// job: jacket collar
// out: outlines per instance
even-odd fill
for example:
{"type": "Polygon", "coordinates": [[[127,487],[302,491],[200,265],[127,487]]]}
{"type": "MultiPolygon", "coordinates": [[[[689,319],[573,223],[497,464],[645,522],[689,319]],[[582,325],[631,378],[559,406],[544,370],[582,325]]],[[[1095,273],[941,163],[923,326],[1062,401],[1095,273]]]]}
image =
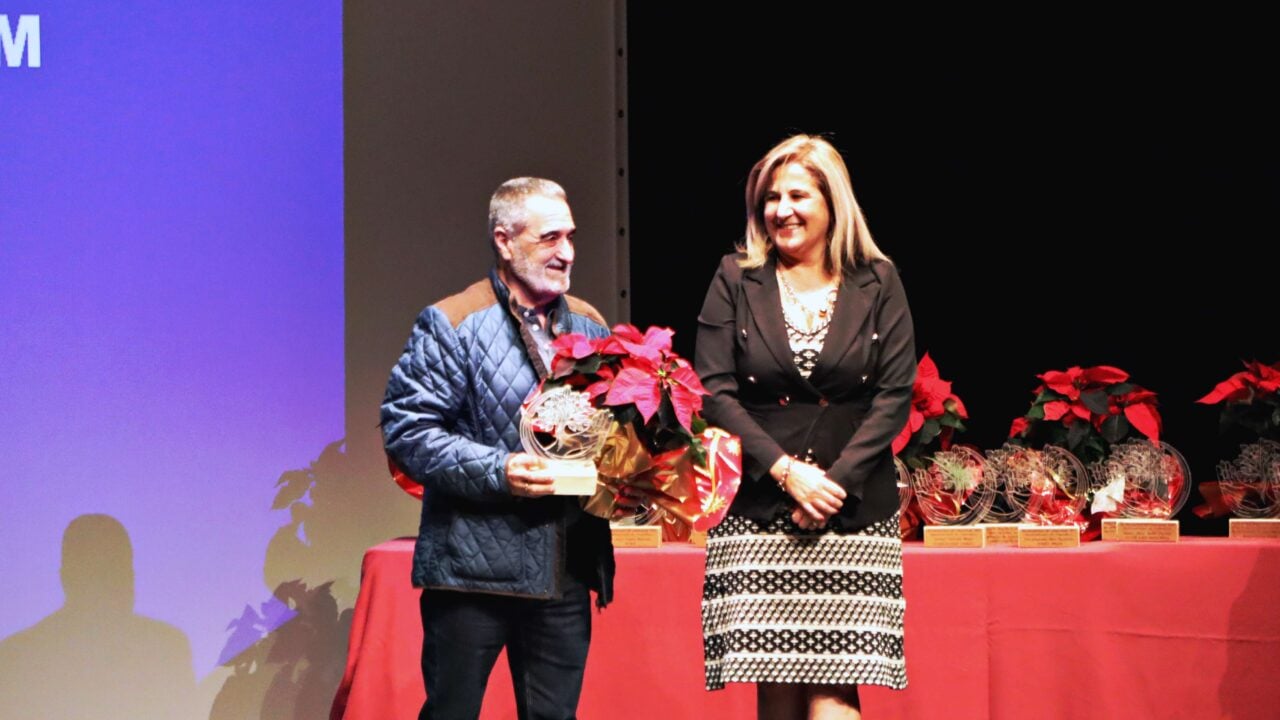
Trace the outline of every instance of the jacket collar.
{"type": "MultiPolygon", "coordinates": [[[[507,310],[507,320],[513,324],[521,340],[529,360],[539,378],[544,379],[549,375],[550,369],[544,360],[537,341],[524,321],[520,305],[501,278],[495,265],[490,271],[489,276],[498,303],[507,310]]],[[[546,305],[546,315],[551,337],[555,338],[569,331],[569,316],[568,305],[564,296],[560,295],[546,305]]]]}
{"type": "MultiPolygon", "coordinates": [[[[869,317],[878,289],[874,272],[866,265],[844,272],[839,289],[830,327],[815,366],[807,382],[819,395],[834,392],[836,388],[826,388],[826,381],[858,338],[858,334],[869,317]]],[[[757,332],[779,366],[789,371],[800,382],[806,382],[796,369],[783,315],[777,277],[776,259],[772,252],[763,266],[744,270],[744,292],[757,332]]]]}
{"type": "MultiPolygon", "coordinates": [[[[568,304],[564,295],[560,295],[546,305],[547,318],[554,338],[569,331],[568,304]]],[[[508,309],[515,320],[519,323],[521,316],[521,306],[499,275],[498,269],[495,265],[489,272],[489,276],[494,292],[502,306],[508,309]]]]}

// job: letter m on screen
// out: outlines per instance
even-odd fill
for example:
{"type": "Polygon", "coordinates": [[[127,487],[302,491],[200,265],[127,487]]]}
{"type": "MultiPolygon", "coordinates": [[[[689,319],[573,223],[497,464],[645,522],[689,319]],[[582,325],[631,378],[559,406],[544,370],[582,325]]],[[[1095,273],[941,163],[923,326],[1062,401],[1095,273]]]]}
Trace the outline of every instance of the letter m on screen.
{"type": "Polygon", "coordinates": [[[4,66],[12,68],[21,66],[25,54],[27,67],[36,68],[41,67],[39,15],[18,15],[16,26],[10,24],[10,16],[0,14],[0,47],[3,51],[4,66]]]}

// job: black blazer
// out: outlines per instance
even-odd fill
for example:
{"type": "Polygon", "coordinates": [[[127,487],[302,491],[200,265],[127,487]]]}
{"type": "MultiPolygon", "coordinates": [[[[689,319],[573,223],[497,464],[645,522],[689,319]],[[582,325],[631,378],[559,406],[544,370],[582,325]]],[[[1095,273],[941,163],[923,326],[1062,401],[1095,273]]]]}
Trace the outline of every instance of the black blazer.
{"type": "Polygon", "coordinates": [[[890,444],[908,420],[916,369],[912,319],[901,282],[894,266],[883,260],[846,271],[842,279],[830,327],[810,379],[803,378],[795,366],[785,327],[773,256],[759,269],[742,269],[737,262],[744,255],[725,255],[710,286],[699,319],[695,363],[699,376],[711,395],[704,403],[703,415],[711,423],[741,437],[744,451],[743,481],[730,512],[765,522],[794,503],[767,472],[783,454],[803,458],[807,454],[849,493],[839,513],[828,524],[852,531],[892,516],[899,504],[890,444]]]}

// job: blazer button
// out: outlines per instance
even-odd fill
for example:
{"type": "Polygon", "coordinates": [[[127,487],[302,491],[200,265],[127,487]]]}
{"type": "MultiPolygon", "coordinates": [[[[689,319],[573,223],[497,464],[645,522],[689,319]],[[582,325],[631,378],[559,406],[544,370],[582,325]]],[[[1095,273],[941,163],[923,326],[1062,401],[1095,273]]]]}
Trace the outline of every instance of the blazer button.
{"type": "Polygon", "coordinates": [[[786,406],[789,404],[790,400],[789,396],[781,396],[778,400],[779,406],[786,406]]]}
{"type": "Polygon", "coordinates": [[[824,397],[821,397],[818,402],[819,407],[828,407],[829,403],[828,399],[824,397]]]}
{"type": "Polygon", "coordinates": [[[757,383],[755,376],[751,375],[750,374],[747,378],[748,383],[755,384],[757,383]]]}
{"type": "Polygon", "coordinates": [[[861,376],[861,380],[863,383],[867,382],[869,376],[867,375],[863,375],[861,376]]]}
{"type": "Polygon", "coordinates": [[[741,334],[743,338],[746,338],[748,333],[747,334],[747,329],[743,328],[741,330],[741,334]]]}

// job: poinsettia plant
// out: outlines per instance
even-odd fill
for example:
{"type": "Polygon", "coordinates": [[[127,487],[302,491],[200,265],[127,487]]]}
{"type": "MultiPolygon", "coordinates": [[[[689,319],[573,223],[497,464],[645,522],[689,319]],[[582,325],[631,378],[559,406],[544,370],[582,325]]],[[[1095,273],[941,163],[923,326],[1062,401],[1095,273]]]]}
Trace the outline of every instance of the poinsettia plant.
{"type": "Polygon", "coordinates": [[[1086,463],[1101,462],[1108,454],[1111,446],[1133,436],[1134,431],[1157,443],[1162,428],[1155,393],[1130,382],[1128,373],[1115,367],[1103,366],[1084,368],[1076,366],[1063,371],[1053,370],[1036,376],[1043,382],[1034,390],[1035,398],[1028,413],[1013,421],[1009,434],[1010,442],[1035,447],[1054,445],[1064,447],[1086,463]]]}
{"type": "Polygon", "coordinates": [[[739,439],[720,429],[708,427],[700,414],[704,396],[709,394],[688,361],[672,352],[672,329],[652,327],[642,333],[632,325],[619,324],[608,337],[592,339],[576,334],[563,335],[552,342],[556,352],[549,377],[542,384],[543,390],[565,385],[586,394],[592,406],[609,410],[614,425],[596,461],[601,483],[595,495],[583,505],[587,512],[610,518],[617,496],[626,485],[647,495],[658,509],[666,539],[686,539],[691,531],[706,531],[723,519],[741,480],[741,447],[739,439]]]}
{"type": "Polygon", "coordinates": [[[1268,365],[1255,361],[1244,362],[1246,369],[1217,384],[1215,388],[1196,402],[1203,404],[1221,404],[1220,425],[1224,431],[1233,428],[1241,428],[1256,435],[1260,439],[1280,441],[1280,362],[1268,365]]]}
{"type": "Polygon", "coordinates": [[[910,467],[921,468],[925,467],[924,455],[933,451],[950,449],[954,432],[966,430],[962,421],[969,418],[962,400],[952,392],[952,382],[941,379],[937,366],[926,351],[919,362],[913,392],[910,414],[906,425],[892,443],[893,453],[910,467]]]}
{"type": "Polygon", "coordinates": [[[552,342],[556,352],[546,386],[567,385],[586,392],[594,406],[608,408],[619,423],[633,424],[651,451],[659,452],[688,446],[696,453],[702,451],[698,439],[707,426],[700,414],[703,396],[708,394],[690,363],[672,352],[673,329],[650,326],[642,335],[634,325],[620,324],[605,338],[591,339],[579,334],[564,334],[552,342]]]}

